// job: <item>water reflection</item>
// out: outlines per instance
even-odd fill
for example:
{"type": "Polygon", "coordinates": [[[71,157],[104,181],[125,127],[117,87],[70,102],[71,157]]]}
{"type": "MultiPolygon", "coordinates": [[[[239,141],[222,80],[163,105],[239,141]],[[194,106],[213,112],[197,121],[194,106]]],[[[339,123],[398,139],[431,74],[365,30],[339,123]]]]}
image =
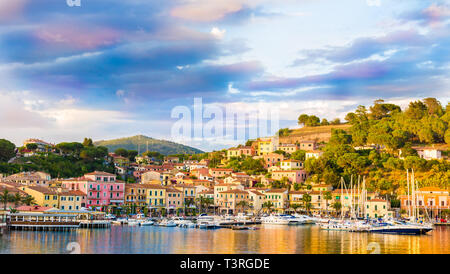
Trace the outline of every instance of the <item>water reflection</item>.
{"type": "Polygon", "coordinates": [[[341,232],[337,231],[323,231],[315,226],[262,226],[260,230],[254,231],[236,231],[224,229],[210,231],[206,230],[173,228],[149,227],[124,227],[115,227],[105,230],[92,230],[82,229],[70,232],[43,232],[13,231],[0,237],[0,253],[70,253],[66,249],[68,244],[72,242],[80,243],[81,253],[119,254],[140,253],[144,254],[167,253],[210,253],[231,254],[235,253],[296,254],[365,254],[374,251],[370,247],[379,247],[380,253],[421,254],[450,253],[450,227],[437,227],[430,235],[420,236],[407,236],[341,232]]]}

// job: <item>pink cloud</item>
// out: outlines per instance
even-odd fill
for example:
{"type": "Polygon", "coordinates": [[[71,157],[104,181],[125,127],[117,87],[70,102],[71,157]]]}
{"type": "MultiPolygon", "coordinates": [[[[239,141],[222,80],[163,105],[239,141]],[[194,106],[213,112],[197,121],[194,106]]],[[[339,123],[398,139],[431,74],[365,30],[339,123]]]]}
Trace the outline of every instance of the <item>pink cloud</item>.
{"type": "Polygon", "coordinates": [[[208,0],[191,0],[171,10],[171,15],[175,17],[194,21],[205,22],[217,21],[223,18],[227,15],[240,11],[244,6],[245,1],[241,0],[218,0],[214,1],[208,0]]]}
{"type": "Polygon", "coordinates": [[[114,29],[102,27],[83,27],[75,25],[59,25],[55,26],[45,26],[40,28],[35,32],[35,36],[43,42],[53,45],[64,45],[71,48],[87,50],[94,49],[104,46],[107,46],[116,43],[120,38],[120,33],[114,29]]]}
{"type": "Polygon", "coordinates": [[[4,0],[0,1],[0,22],[3,21],[7,21],[14,18],[20,14],[28,0],[4,0]]]}

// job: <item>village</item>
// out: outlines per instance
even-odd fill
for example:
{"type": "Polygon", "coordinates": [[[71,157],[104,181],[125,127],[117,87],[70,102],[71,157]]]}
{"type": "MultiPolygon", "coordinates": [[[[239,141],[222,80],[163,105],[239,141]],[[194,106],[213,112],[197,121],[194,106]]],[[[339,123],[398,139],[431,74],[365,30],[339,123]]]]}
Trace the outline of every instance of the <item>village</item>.
{"type": "MultiPolygon", "coordinates": [[[[115,166],[115,174],[101,171],[93,171],[76,178],[51,178],[50,174],[42,171],[33,171],[1,176],[2,213],[55,213],[79,212],[86,210],[119,216],[132,216],[140,213],[146,216],[194,216],[204,213],[216,215],[227,215],[250,214],[256,216],[269,213],[287,214],[300,212],[310,216],[344,216],[349,217],[353,208],[361,207],[362,197],[362,180],[356,178],[351,188],[344,185],[340,188],[335,188],[326,182],[311,184],[304,184],[309,175],[305,170],[303,161],[290,159],[290,155],[300,150],[305,151],[305,159],[321,157],[323,153],[316,141],[304,141],[291,144],[281,144],[277,136],[254,140],[250,146],[240,146],[227,149],[221,161],[216,168],[210,167],[210,159],[194,160],[186,159],[181,161],[179,157],[167,156],[161,161],[148,156],[137,155],[134,162],[127,158],[110,152],[104,161],[109,161],[115,166]],[[235,170],[225,167],[228,161],[246,158],[261,159],[268,173],[264,175],[249,175],[241,170],[235,170]],[[133,184],[123,179],[133,177],[133,184]]],[[[393,207],[391,202],[378,193],[365,191],[365,207],[359,210],[363,218],[401,217],[412,204],[407,193],[402,193],[398,196],[400,203],[397,207],[393,207]]],[[[435,187],[424,187],[416,190],[416,204],[418,209],[437,220],[447,221],[450,198],[448,190],[435,187]]],[[[47,153],[52,150],[52,144],[36,139],[29,139],[24,142],[24,146],[34,149],[18,152],[27,157],[37,153],[47,153]]],[[[438,159],[442,156],[439,150],[432,148],[419,150],[420,157],[428,159],[438,159]]]]}

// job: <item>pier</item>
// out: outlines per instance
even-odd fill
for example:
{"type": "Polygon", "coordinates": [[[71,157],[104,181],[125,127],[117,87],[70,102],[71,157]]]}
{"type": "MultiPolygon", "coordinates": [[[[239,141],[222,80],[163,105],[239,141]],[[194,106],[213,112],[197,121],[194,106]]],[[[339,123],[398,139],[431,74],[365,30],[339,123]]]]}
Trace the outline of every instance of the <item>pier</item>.
{"type": "Polygon", "coordinates": [[[16,213],[14,214],[10,214],[9,219],[7,223],[8,227],[12,230],[21,230],[44,231],[68,231],[80,228],[80,223],[74,215],[52,214],[26,213],[16,213]]]}
{"type": "Polygon", "coordinates": [[[107,220],[82,220],[80,223],[80,228],[100,228],[98,229],[105,228],[110,228],[111,226],[111,222],[107,220]]]}

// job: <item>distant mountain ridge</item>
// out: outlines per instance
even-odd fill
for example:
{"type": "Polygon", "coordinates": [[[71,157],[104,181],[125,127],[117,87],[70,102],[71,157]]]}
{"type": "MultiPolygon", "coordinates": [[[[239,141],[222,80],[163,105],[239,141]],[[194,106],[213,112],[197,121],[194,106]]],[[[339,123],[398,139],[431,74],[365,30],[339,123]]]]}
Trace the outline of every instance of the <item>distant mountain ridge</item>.
{"type": "Polygon", "coordinates": [[[103,146],[107,147],[110,152],[114,152],[117,148],[123,148],[129,150],[136,150],[140,147],[139,153],[143,153],[147,151],[147,141],[148,143],[148,151],[156,151],[160,153],[165,155],[178,154],[192,154],[203,153],[203,151],[192,147],[169,141],[156,139],[147,136],[141,135],[137,135],[137,136],[121,138],[109,140],[103,140],[93,142],[97,146],[103,146]]]}

